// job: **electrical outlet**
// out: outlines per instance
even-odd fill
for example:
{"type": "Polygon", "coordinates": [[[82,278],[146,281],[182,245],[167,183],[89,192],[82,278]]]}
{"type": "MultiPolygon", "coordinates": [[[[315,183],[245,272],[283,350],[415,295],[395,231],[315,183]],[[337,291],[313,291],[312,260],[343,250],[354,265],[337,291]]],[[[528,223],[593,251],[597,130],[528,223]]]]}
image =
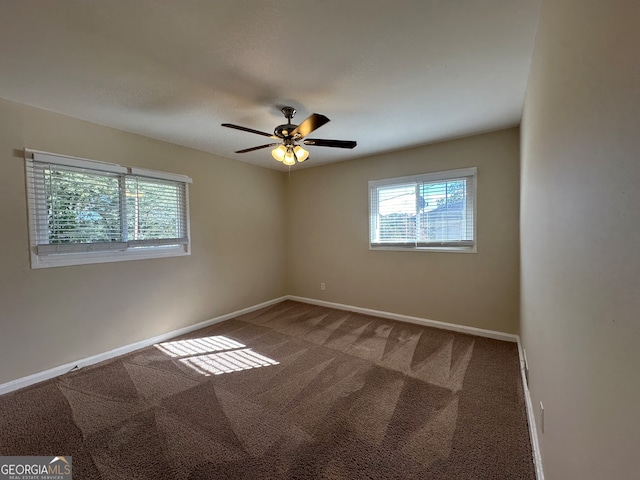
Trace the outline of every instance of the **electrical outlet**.
{"type": "Polygon", "coordinates": [[[540,402],[540,416],[541,432],[544,433],[544,407],[542,402],[540,402]]]}
{"type": "Polygon", "coordinates": [[[321,291],[325,291],[326,290],[326,286],[324,282],[323,281],[320,285],[320,287],[321,291]]]}

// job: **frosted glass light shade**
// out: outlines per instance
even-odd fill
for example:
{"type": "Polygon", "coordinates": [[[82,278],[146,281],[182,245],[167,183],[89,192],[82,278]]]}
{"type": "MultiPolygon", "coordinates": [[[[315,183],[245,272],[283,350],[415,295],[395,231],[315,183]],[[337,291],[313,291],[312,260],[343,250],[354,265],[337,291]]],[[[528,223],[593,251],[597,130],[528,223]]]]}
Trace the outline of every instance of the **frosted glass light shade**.
{"type": "Polygon", "coordinates": [[[286,165],[290,166],[295,165],[295,155],[293,149],[294,148],[288,148],[285,153],[283,163],[286,165]]]}
{"type": "Polygon", "coordinates": [[[272,150],[272,154],[273,158],[280,162],[284,161],[287,150],[285,146],[281,145],[272,150]]]}
{"type": "Polygon", "coordinates": [[[309,152],[299,146],[294,147],[294,152],[298,162],[302,162],[308,158],[309,154],[309,152]]]}

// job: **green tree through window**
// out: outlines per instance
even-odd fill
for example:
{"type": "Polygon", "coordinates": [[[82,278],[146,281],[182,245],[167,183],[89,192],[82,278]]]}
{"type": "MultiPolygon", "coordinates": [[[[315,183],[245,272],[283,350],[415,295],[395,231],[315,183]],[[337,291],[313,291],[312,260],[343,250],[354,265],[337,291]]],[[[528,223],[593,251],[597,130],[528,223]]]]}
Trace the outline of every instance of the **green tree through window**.
{"type": "Polygon", "coordinates": [[[188,184],[192,180],[186,176],[42,153],[33,153],[33,160],[27,159],[27,188],[28,192],[32,267],[53,266],[189,254],[190,248],[188,225],[188,184]]]}

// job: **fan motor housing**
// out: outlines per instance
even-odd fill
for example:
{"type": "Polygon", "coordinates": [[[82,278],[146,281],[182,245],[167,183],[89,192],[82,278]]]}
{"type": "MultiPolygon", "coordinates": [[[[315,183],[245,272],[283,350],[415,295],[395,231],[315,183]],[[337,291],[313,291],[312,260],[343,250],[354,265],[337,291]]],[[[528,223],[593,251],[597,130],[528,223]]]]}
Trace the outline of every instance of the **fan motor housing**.
{"type": "Polygon", "coordinates": [[[291,131],[292,133],[297,126],[298,125],[290,124],[284,124],[277,126],[274,130],[274,134],[278,137],[283,139],[292,138],[291,131]]]}

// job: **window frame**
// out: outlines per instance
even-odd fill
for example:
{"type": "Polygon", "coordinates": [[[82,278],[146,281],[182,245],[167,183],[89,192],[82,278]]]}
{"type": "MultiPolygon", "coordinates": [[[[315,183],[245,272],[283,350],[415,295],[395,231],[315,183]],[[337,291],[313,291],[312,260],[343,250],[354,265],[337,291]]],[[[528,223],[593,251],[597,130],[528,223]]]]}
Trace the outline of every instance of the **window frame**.
{"type": "MultiPolygon", "coordinates": [[[[30,149],[24,149],[25,165],[25,186],[28,208],[29,242],[30,260],[32,269],[148,259],[191,255],[191,249],[189,190],[189,185],[193,181],[188,176],[134,167],[128,167],[116,164],[30,149]],[[76,244],[82,247],[64,249],[67,251],[57,252],[55,246],[41,243],[39,233],[47,228],[41,223],[47,220],[46,203],[36,201],[35,184],[38,180],[34,163],[41,163],[45,160],[54,165],[91,170],[101,173],[119,176],[123,184],[126,178],[145,178],[153,180],[176,182],[184,188],[184,223],[183,227],[186,237],[181,244],[162,245],[165,240],[159,239],[156,245],[146,245],[146,249],[139,246],[146,241],[115,242],[111,244],[101,242],[76,244]],[[91,245],[95,245],[96,250],[92,250],[91,245]]],[[[121,208],[124,200],[122,192],[119,200],[121,208]]]]}
{"type": "Polygon", "coordinates": [[[368,181],[369,232],[369,250],[408,251],[454,253],[477,253],[477,189],[477,166],[459,169],[405,176],[368,181]],[[467,195],[471,197],[473,217],[473,239],[470,245],[450,246],[419,246],[414,242],[387,244],[378,244],[372,241],[373,234],[377,227],[377,209],[373,210],[373,201],[377,202],[377,188],[385,186],[416,184],[426,182],[434,182],[459,179],[466,178],[469,186],[469,179],[472,186],[471,192],[467,186],[467,195]]]}

